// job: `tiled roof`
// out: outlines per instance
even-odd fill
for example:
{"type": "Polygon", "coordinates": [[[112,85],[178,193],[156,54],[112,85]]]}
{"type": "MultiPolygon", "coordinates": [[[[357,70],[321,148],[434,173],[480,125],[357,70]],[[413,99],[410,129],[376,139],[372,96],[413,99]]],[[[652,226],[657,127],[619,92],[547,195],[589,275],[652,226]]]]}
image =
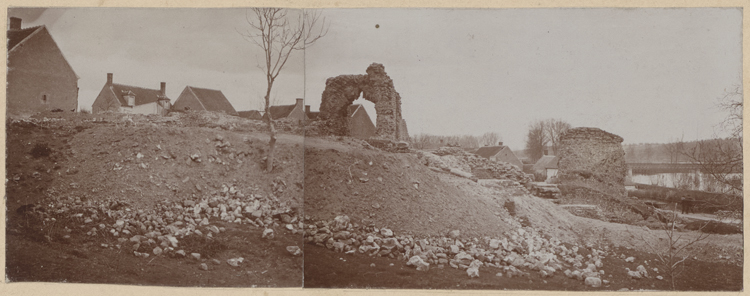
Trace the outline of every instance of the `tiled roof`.
{"type": "Polygon", "coordinates": [[[15,47],[19,44],[26,38],[44,26],[35,26],[37,27],[32,27],[24,29],[18,30],[7,30],[8,46],[8,51],[12,50],[15,47]]]}
{"type": "Polygon", "coordinates": [[[505,148],[505,146],[486,146],[478,149],[475,153],[476,154],[485,158],[489,158],[495,155],[505,148]]]}
{"type": "Polygon", "coordinates": [[[127,101],[124,97],[129,91],[135,95],[135,104],[136,106],[150,103],[158,101],[158,98],[161,94],[161,90],[149,89],[132,86],[117,84],[112,83],[112,89],[114,93],[122,105],[125,106],[127,105],[127,101]]]}
{"type": "Polygon", "coordinates": [[[239,111],[238,114],[239,117],[247,118],[252,119],[261,119],[262,117],[261,112],[257,110],[250,110],[246,111],[239,111]]]}
{"type": "Polygon", "coordinates": [[[215,90],[195,87],[189,86],[185,86],[193,92],[206,109],[208,111],[223,111],[227,114],[234,115],[238,115],[237,111],[233,107],[231,104],[220,90],[215,90]]]}
{"type": "Polygon", "coordinates": [[[272,106],[268,109],[271,114],[273,120],[277,119],[286,118],[294,109],[296,105],[294,104],[292,105],[286,105],[272,106]]]}
{"type": "Polygon", "coordinates": [[[533,165],[533,170],[538,171],[544,170],[548,168],[557,168],[557,167],[559,161],[559,157],[552,155],[546,155],[542,157],[533,165]]]}

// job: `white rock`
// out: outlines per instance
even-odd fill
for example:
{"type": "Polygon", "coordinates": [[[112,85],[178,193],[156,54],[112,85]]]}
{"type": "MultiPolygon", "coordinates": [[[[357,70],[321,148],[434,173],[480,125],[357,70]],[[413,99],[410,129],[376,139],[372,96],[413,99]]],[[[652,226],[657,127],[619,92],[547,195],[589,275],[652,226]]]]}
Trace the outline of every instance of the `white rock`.
{"type": "Polygon", "coordinates": [[[412,256],[407,263],[408,266],[415,266],[418,271],[428,271],[429,269],[430,264],[424,261],[421,257],[417,256],[412,256]]]}
{"type": "Polygon", "coordinates": [[[602,284],[602,282],[600,278],[594,277],[587,277],[585,280],[585,285],[590,286],[596,288],[596,287],[600,287],[602,284]]]}
{"type": "Polygon", "coordinates": [[[268,228],[263,231],[262,238],[273,239],[274,237],[274,233],[273,229],[268,228]]]}
{"type": "Polygon", "coordinates": [[[298,256],[302,255],[303,252],[302,251],[298,246],[287,246],[286,249],[290,254],[294,256],[298,256]]]}
{"type": "Polygon", "coordinates": [[[629,257],[625,259],[625,262],[630,262],[628,263],[633,262],[635,261],[635,257],[629,257]]]}

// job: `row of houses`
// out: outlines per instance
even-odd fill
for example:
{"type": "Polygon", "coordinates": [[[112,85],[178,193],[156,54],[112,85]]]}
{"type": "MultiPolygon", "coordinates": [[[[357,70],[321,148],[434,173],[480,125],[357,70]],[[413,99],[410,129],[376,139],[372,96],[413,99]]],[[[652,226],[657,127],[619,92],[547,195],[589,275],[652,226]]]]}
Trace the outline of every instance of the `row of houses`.
{"type": "MultiPolygon", "coordinates": [[[[7,33],[8,43],[8,64],[6,95],[6,110],[10,112],[33,112],[57,110],[66,111],[76,111],[78,107],[78,82],[79,78],[61,51],[45,26],[22,28],[22,18],[11,17],[7,33]]],[[[256,110],[243,111],[237,112],[222,91],[194,86],[186,86],[173,104],[166,94],[166,82],[161,82],[159,88],[149,88],[115,83],[113,73],[107,73],[106,80],[92,106],[92,113],[111,112],[164,115],[171,111],[183,112],[191,110],[215,111],[251,119],[264,119],[266,114],[256,110]]],[[[305,106],[301,98],[293,105],[271,106],[269,111],[273,119],[305,121],[318,119],[318,112],[311,112],[309,105],[305,106]]],[[[375,126],[363,106],[353,105],[349,107],[352,136],[360,138],[369,138],[375,134],[375,126]]]]}

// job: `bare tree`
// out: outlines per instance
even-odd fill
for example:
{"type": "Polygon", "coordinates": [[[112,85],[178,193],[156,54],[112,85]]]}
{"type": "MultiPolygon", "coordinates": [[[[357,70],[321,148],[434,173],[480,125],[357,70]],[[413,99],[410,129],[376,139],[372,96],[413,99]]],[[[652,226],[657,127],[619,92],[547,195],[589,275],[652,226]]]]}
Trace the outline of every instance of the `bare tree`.
{"type": "Polygon", "coordinates": [[[685,143],[681,137],[679,140],[676,139],[669,143],[662,145],[662,148],[666,153],[669,157],[671,163],[679,162],[680,159],[685,149],[685,143]]]}
{"type": "Polygon", "coordinates": [[[252,8],[253,16],[245,15],[250,28],[241,35],[264,51],[264,64],[260,67],[265,73],[267,84],[267,89],[264,98],[265,119],[269,128],[270,141],[266,164],[266,171],[270,173],[273,169],[274,150],[276,141],[276,133],[270,108],[270,96],[274,82],[286,64],[292,52],[303,50],[328,33],[324,18],[320,19],[320,13],[303,10],[296,19],[288,15],[288,10],[280,8],[252,8]]]}
{"type": "Polygon", "coordinates": [[[546,122],[541,120],[533,122],[529,126],[529,130],[527,135],[526,144],[526,149],[528,150],[530,159],[535,162],[543,156],[544,152],[548,142],[548,139],[545,132],[546,128],[546,122]]]}
{"type": "Polygon", "coordinates": [[[545,123],[545,134],[554,154],[557,155],[560,144],[560,138],[567,130],[571,128],[570,124],[560,119],[548,119],[545,123]]]}
{"type": "Polygon", "coordinates": [[[729,136],[724,138],[716,136],[712,139],[699,141],[691,147],[683,150],[682,155],[698,166],[701,172],[722,185],[724,195],[737,197],[728,199],[737,203],[736,210],[742,211],[743,175],[743,146],[742,125],[743,97],[741,87],[736,87],[718,100],[718,106],[729,113],[720,126],[724,131],[728,132],[729,136]]]}

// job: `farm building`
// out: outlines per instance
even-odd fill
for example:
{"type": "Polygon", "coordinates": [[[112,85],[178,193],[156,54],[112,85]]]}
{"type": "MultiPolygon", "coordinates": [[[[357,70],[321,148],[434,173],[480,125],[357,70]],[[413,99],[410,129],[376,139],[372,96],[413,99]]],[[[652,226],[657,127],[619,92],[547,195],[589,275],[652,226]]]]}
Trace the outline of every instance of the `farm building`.
{"type": "Polygon", "coordinates": [[[175,102],[172,107],[172,111],[179,111],[198,110],[219,112],[223,112],[229,115],[239,116],[238,112],[237,112],[228,100],[220,90],[201,88],[190,86],[186,86],[175,102]]]}
{"type": "Polygon", "coordinates": [[[486,146],[480,148],[474,153],[478,155],[491,160],[509,163],[518,167],[519,168],[523,167],[521,160],[514,154],[508,146],[504,146],[503,142],[499,142],[497,146],[486,146]]]}
{"type": "Polygon", "coordinates": [[[549,181],[551,177],[556,177],[558,170],[558,165],[559,157],[552,155],[545,155],[539,159],[534,165],[532,169],[535,174],[539,174],[545,176],[545,181],[549,181]]]}
{"type": "Polygon", "coordinates": [[[165,94],[166,83],[162,81],[160,89],[150,89],[113,83],[113,74],[108,72],[106,83],[100,92],[92,106],[92,113],[98,113],[108,111],[124,113],[143,114],[155,114],[164,115],[170,110],[170,100],[165,94]]]}
{"type": "MultiPolygon", "coordinates": [[[[367,139],[375,135],[376,128],[365,108],[360,104],[352,104],[347,107],[347,110],[349,118],[349,136],[362,139],[367,139]]],[[[317,120],[319,112],[310,112],[310,106],[305,106],[306,113],[308,120],[317,120]]]]}
{"type": "MultiPolygon", "coordinates": [[[[270,106],[269,111],[273,120],[292,120],[300,123],[308,119],[305,113],[303,99],[297,97],[295,105],[286,105],[270,106]]],[[[265,120],[267,114],[264,114],[262,119],[265,120]]]]}
{"type": "Polygon", "coordinates": [[[350,136],[355,138],[366,139],[374,136],[376,132],[376,128],[368,114],[365,109],[361,104],[354,104],[347,107],[350,118],[349,123],[350,127],[350,136]]]}
{"type": "Polygon", "coordinates": [[[7,36],[8,40],[6,102],[6,112],[20,112],[54,110],[75,111],[78,106],[78,77],[68,62],[45,26],[39,26],[22,29],[22,19],[11,17],[7,36]]]}
{"type": "Polygon", "coordinates": [[[247,111],[240,111],[238,112],[238,116],[244,118],[256,120],[259,120],[263,118],[263,116],[261,112],[257,110],[249,110],[247,111]]]}

